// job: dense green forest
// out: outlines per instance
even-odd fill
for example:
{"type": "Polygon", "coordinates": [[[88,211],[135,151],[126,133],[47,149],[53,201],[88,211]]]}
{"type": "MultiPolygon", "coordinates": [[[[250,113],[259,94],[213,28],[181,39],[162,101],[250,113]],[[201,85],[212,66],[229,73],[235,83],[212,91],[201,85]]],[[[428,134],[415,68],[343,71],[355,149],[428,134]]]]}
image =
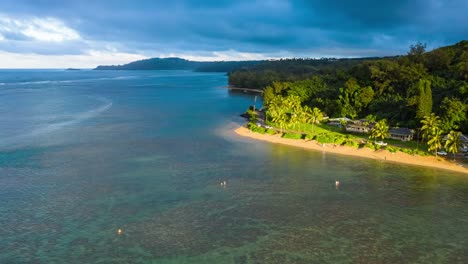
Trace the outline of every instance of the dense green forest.
{"type": "Polygon", "coordinates": [[[408,53],[402,56],[379,58],[347,59],[296,59],[269,61],[234,71],[229,74],[229,84],[239,87],[264,89],[264,104],[268,105],[277,95],[282,97],[295,96],[303,106],[316,107],[331,117],[347,116],[353,119],[366,118],[373,120],[386,119],[391,126],[419,128],[423,119],[433,113],[440,121],[440,130],[446,133],[454,129],[468,134],[468,41],[462,41],[454,45],[439,48],[426,53],[425,45],[419,43],[411,46],[408,53]]]}
{"type": "Polygon", "coordinates": [[[309,59],[296,58],[292,59],[286,59],[265,61],[256,65],[239,69],[229,73],[229,84],[237,87],[241,87],[258,89],[262,89],[276,81],[288,82],[307,79],[317,75],[326,76],[330,75],[337,76],[342,76],[353,67],[365,61],[376,60],[379,58],[361,58],[349,59],[345,58],[341,59],[328,58],[316,59],[309,59]]]}
{"type": "Polygon", "coordinates": [[[100,66],[96,67],[95,70],[191,70],[203,72],[230,72],[244,67],[251,66],[258,64],[263,61],[211,61],[205,62],[195,61],[191,61],[179,58],[153,58],[149,59],[141,60],[122,65],[100,66]]]}

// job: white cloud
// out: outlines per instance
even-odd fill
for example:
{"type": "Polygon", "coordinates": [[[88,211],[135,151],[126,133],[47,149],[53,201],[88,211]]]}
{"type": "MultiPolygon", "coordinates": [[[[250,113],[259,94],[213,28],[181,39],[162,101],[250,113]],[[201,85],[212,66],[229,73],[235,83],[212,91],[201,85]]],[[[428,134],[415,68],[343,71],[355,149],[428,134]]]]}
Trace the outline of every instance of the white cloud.
{"type": "MultiPolygon", "coordinates": [[[[114,65],[125,64],[130,62],[149,58],[150,57],[140,54],[120,52],[115,49],[107,49],[106,51],[96,50],[88,50],[85,54],[73,55],[55,55],[25,54],[0,51],[0,68],[88,68],[93,68],[99,65],[114,65]]],[[[166,57],[181,57],[189,60],[202,61],[221,61],[244,60],[260,60],[284,57],[277,54],[272,54],[266,55],[258,53],[252,53],[240,52],[233,50],[228,51],[203,53],[203,55],[194,55],[194,53],[177,53],[159,54],[154,56],[165,58],[166,57]]]]}
{"type": "Polygon", "coordinates": [[[4,40],[8,34],[9,35],[45,42],[60,42],[81,39],[80,35],[73,29],[65,25],[62,21],[55,18],[48,18],[50,17],[42,18],[35,17],[25,18],[15,18],[4,15],[0,15],[0,33],[2,33],[4,40]]]}
{"type": "MultiPolygon", "coordinates": [[[[122,43],[101,41],[90,39],[82,38],[78,32],[65,24],[62,20],[51,17],[16,17],[0,14],[0,68],[93,68],[99,65],[110,65],[123,64],[150,57],[179,57],[196,61],[212,61],[257,60],[275,59],[287,57],[354,57],[358,55],[373,55],[380,52],[376,50],[360,50],[332,48],[318,48],[310,50],[281,50],[272,52],[264,51],[246,52],[231,49],[219,51],[198,50],[186,51],[176,47],[155,55],[154,50],[165,50],[154,43],[142,50],[131,49],[122,43]]],[[[373,40],[377,43],[386,43],[392,38],[382,33],[373,40]]]]}
{"type": "Polygon", "coordinates": [[[145,59],[148,57],[138,54],[115,52],[106,52],[91,50],[85,54],[75,55],[51,55],[25,54],[13,53],[0,51],[0,68],[64,68],[93,68],[99,65],[112,65],[123,64],[137,60],[145,59]]]}
{"type": "Polygon", "coordinates": [[[313,49],[292,51],[284,50],[280,50],[273,52],[258,53],[244,52],[233,50],[206,52],[192,52],[188,53],[184,52],[180,52],[157,54],[151,54],[157,57],[165,58],[170,57],[180,57],[188,60],[201,61],[228,61],[251,60],[266,60],[288,58],[298,57],[307,58],[315,58],[317,59],[326,57],[329,58],[351,58],[360,57],[396,55],[402,53],[396,50],[361,49],[343,48],[317,48],[313,49]]]}
{"type": "Polygon", "coordinates": [[[225,51],[203,52],[197,54],[201,54],[196,56],[197,52],[192,52],[190,53],[180,52],[156,55],[159,57],[165,58],[170,57],[178,57],[183,58],[188,60],[199,61],[227,61],[250,60],[262,60],[274,58],[278,56],[270,56],[263,54],[257,53],[241,52],[233,50],[227,50],[225,51]]]}

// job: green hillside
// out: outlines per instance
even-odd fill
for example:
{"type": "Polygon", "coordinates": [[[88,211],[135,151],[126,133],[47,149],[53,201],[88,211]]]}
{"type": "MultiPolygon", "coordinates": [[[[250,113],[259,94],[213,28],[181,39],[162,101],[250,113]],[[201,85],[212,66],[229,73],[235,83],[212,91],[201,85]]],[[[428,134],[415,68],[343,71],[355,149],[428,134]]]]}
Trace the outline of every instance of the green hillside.
{"type": "Polygon", "coordinates": [[[383,58],[345,59],[327,59],[311,60],[295,59],[266,62],[229,73],[229,84],[240,87],[265,89],[264,96],[267,105],[274,96],[285,97],[297,95],[303,106],[316,107],[332,117],[344,116],[354,118],[387,119],[391,125],[414,128],[420,127],[420,120],[432,113],[440,117],[443,131],[458,130],[468,133],[467,111],[468,107],[468,41],[462,41],[457,44],[425,52],[425,45],[419,43],[412,46],[406,55],[383,58]]]}

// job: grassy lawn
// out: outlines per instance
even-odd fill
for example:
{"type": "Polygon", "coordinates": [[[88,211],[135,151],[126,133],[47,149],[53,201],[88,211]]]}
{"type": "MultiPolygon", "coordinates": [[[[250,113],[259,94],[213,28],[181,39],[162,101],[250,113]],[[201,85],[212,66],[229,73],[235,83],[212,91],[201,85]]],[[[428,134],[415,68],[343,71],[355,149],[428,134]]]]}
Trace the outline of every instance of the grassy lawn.
{"type": "Polygon", "coordinates": [[[392,139],[385,139],[385,142],[388,142],[388,144],[395,146],[409,148],[414,149],[427,150],[428,146],[426,143],[413,141],[407,141],[409,142],[392,139]]]}
{"type": "MultiPolygon", "coordinates": [[[[292,126],[291,125],[284,128],[285,130],[294,131],[305,134],[313,135],[328,134],[331,136],[346,136],[351,139],[358,141],[364,140],[368,141],[368,136],[363,134],[349,133],[345,131],[338,127],[330,126],[323,124],[318,124],[314,125],[308,124],[300,124],[292,126]]],[[[279,125],[269,122],[270,125],[279,129],[279,125]]]]}
{"type": "MultiPolygon", "coordinates": [[[[374,140],[369,138],[368,134],[350,133],[342,130],[342,128],[333,126],[329,126],[325,124],[317,124],[313,126],[310,124],[299,124],[295,125],[291,125],[284,128],[284,130],[301,134],[306,134],[306,139],[314,139],[322,143],[329,143],[359,147],[365,146],[374,149],[382,148],[373,144],[374,140]],[[367,142],[367,144],[363,143],[367,142]]],[[[389,139],[383,139],[389,145],[386,147],[381,147],[387,149],[392,152],[401,151],[409,154],[428,155],[433,155],[427,151],[428,146],[425,143],[413,141],[405,142],[399,140],[389,139]]],[[[278,124],[268,122],[273,127],[279,128],[278,124]]],[[[292,136],[289,133],[288,137],[292,136]]]]}

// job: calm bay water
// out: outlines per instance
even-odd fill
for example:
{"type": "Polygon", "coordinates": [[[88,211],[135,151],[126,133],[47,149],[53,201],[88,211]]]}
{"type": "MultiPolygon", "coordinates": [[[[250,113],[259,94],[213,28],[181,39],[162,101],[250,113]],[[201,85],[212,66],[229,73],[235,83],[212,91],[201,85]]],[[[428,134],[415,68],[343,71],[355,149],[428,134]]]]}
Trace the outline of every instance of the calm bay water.
{"type": "Polygon", "coordinates": [[[228,83],[225,74],[197,73],[178,71],[117,72],[81,71],[27,71],[1,70],[0,75],[0,263],[468,263],[468,176],[440,170],[402,165],[304,150],[240,138],[231,131],[244,121],[237,116],[253,102],[253,97],[242,93],[230,93],[222,87],[228,83]],[[335,189],[334,180],[341,180],[340,190],[335,189]],[[222,188],[219,183],[225,180],[228,186],[222,188]]]}

